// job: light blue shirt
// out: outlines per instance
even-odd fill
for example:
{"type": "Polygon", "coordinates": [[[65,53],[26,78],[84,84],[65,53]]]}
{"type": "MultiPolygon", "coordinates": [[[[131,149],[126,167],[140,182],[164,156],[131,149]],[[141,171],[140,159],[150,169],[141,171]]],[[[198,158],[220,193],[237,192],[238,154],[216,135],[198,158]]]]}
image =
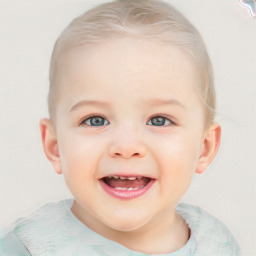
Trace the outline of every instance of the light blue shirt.
{"type": "MultiPolygon", "coordinates": [[[[55,203],[49,203],[43,206],[29,217],[18,219],[13,225],[10,232],[4,235],[0,239],[0,256],[6,256],[87,256],[111,256],[115,255],[120,256],[145,256],[146,254],[133,251],[94,232],[77,219],[71,210],[73,199],[68,199],[55,203]]],[[[197,207],[182,203],[177,206],[177,211],[186,221],[191,231],[191,235],[186,245],[177,251],[169,254],[157,254],[164,256],[238,256],[241,255],[239,246],[227,228],[219,221],[209,214],[197,207]]]]}

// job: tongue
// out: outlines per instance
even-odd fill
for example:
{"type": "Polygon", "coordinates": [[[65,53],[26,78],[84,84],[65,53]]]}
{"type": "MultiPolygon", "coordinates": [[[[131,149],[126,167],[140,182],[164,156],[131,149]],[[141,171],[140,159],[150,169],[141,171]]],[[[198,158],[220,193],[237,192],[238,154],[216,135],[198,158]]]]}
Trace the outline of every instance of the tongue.
{"type": "Polygon", "coordinates": [[[111,178],[110,179],[104,178],[104,182],[109,186],[113,188],[117,187],[126,188],[138,188],[146,186],[150,180],[150,178],[145,177],[141,177],[143,178],[132,180],[125,179],[123,180],[119,179],[111,178]]]}

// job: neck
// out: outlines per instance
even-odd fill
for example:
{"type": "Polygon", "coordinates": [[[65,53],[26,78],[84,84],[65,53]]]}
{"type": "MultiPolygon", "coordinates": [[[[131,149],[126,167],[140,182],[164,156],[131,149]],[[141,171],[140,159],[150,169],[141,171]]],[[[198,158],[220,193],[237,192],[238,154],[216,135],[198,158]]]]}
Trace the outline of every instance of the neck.
{"type": "Polygon", "coordinates": [[[80,219],[84,224],[97,233],[103,236],[108,239],[116,242],[134,251],[143,253],[148,254],[165,254],[174,252],[181,248],[186,244],[188,240],[190,235],[190,231],[184,219],[180,215],[176,213],[175,209],[171,212],[170,210],[158,217],[159,218],[146,225],[133,231],[122,231],[116,230],[102,224],[99,225],[99,222],[95,220],[92,216],[81,216],[81,212],[74,206],[72,207],[72,211],[78,219],[80,219]]]}
{"type": "Polygon", "coordinates": [[[120,232],[113,240],[119,243],[132,250],[143,253],[148,254],[165,254],[174,252],[181,248],[186,244],[188,240],[190,235],[190,231],[185,221],[181,216],[174,212],[173,218],[169,222],[165,219],[164,221],[160,220],[148,226],[132,232],[120,232]]]}

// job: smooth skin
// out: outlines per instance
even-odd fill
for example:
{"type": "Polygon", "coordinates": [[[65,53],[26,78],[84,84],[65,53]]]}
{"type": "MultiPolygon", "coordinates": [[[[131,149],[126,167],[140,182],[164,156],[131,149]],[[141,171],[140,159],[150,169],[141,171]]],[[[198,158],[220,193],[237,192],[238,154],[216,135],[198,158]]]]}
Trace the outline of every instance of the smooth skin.
{"type": "Polygon", "coordinates": [[[72,211],[77,218],[91,229],[111,240],[118,242],[130,249],[148,254],[171,253],[183,247],[189,239],[190,231],[185,221],[175,210],[176,206],[189,187],[194,173],[203,173],[216,155],[220,143],[221,127],[217,124],[206,125],[206,110],[196,92],[195,87],[202,82],[199,74],[192,60],[178,48],[148,40],[139,40],[132,38],[108,39],[100,44],[75,48],[66,53],[63,59],[58,79],[59,94],[56,100],[56,120],[42,119],[40,124],[43,146],[46,155],[58,174],[63,174],[67,185],[75,199],[72,211]],[[153,186],[142,196],[128,200],[114,198],[103,190],[100,184],[100,179],[113,174],[146,176],[155,179],[153,186]]]}

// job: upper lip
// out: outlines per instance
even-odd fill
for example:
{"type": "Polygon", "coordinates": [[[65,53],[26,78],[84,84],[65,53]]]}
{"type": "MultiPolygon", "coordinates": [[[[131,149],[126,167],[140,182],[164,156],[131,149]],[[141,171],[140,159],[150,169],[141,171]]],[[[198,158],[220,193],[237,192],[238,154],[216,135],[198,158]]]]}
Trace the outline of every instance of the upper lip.
{"type": "Polygon", "coordinates": [[[146,174],[134,173],[133,174],[129,173],[130,174],[124,173],[111,173],[106,175],[105,175],[99,178],[101,179],[109,177],[116,177],[123,178],[127,178],[127,179],[136,177],[137,178],[142,177],[146,177],[152,179],[156,179],[151,176],[146,174]]]}

